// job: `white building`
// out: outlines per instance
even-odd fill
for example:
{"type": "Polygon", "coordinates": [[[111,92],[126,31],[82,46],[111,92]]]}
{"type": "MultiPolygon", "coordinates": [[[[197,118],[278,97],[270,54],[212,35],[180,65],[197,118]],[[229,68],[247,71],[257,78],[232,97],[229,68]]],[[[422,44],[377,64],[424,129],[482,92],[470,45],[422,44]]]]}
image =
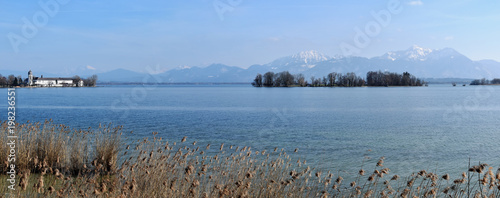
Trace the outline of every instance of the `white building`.
{"type": "Polygon", "coordinates": [[[80,79],[77,83],[76,80],[72,78],[58,78],[60,77],[54,78],[43,78],[43,74],[41,77],[34,77],[31,70],[28,73],[28,83],[26,83],[30,86],[49,87],[83,87],[83,80],[80,79]]]}

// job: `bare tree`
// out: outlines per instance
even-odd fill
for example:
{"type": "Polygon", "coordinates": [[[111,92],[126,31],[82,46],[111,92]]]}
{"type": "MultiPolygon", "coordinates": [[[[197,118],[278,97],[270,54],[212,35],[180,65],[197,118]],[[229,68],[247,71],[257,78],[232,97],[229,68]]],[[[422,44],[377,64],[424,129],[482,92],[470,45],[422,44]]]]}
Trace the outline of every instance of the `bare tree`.
{"type": "Polygon", "coordinates": [[[295,76],[296,82],[299,86],[303,87],[307,85],[307,80],[306,82],[305,78],[303,74],[298,74],[295,76]]]}
{"type": "Polygon", "coordinates": [[[274,73],[272,72],[268,72],[264,74],[263,79],[263,85],[266,87],[272,87],[274,83],[273,80],[274,82],[274,73]]]}
{"type": "Polygon", "coordinates": [[[292,75],[287,71],[283,71],[283,72],[278,73],[277,83],[279,87],[280,86],[287,87],[293,84],[294,82],[294,76],[292,75]]]}
{"type": "Polygon", "coordinates": [[[18,80],[18,85],[23,85],[24,84],[24,80],[23,80],[21,75],[18,75],[17,80],[18,78],[17,82],[18,80]]]}
{"type": "Polygon", "coordinates": [[[7,79],[3,76],[0,74],[0,86],[3,87],[7,86],[7,79]]]}
{"type": "Polygon", "coordinates": [[[77,75],[73,76],[72,80],[73,78],[73,83],[76,84],[78,84],[81,79],[78,75],[77,75]]]}
{"type": "Polygon", "coordinates": [[[318,78],[314,80],[314,86],[318,86],[317,87],[321,86],[321,80],[322,80],[319,76],[318,78]]]}
{"type": "Polygon", "coordinates": [[[13,75],[9,75],[7,79],[7,84],[10,86],[14,85],[14,81],[16,81],[17,84],[17,78],[13,75]]]}
{"type": "Polygon", "coordinates": [[[84,86],[95,87],[96,85],[97,79],[98,79],[97,75],[93,74],[95,75],[93,75],[90,77],[86,79],[84,79],[84,86]]]}
{"type": "Polygon", "coordinates": [[[255,81],[257,87],[261,87],[262,85],[262,76],[260,73],[258,74],[257,75],[254,81],[255,81]]]}
{"type": "Polygon", "coordinates": [[[328,85],[329,86],[334,86],[336,81],[337,73],[335,72],[331,72],[333,73],[329,73],[328,76],[328,82],[329,80],[328,85]]]}

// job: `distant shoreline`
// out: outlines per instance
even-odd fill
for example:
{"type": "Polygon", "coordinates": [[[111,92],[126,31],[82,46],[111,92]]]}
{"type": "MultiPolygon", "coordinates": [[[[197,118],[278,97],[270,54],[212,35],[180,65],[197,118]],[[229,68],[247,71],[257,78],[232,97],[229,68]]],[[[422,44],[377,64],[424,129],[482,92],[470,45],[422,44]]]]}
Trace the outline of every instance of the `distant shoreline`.
{"type": "MultiPolygon", "coordinates": [[[[112,85],[247,85],[251,86],[251,84],[249,83],[240,82],[228,83],[149,83],[129,82],[119,82],[115,83],[98,83],[100,84],[94,87],[100,87],[112,85]]],[[[26,86],[22,87],[20,86],[16,86],[14,87],[0,87],[1,88],[85,88],[83,87],[34,87],[26,86]]],[[[433,82],[435,83],[430,82],[429,85],[441,85],[450,84],[448,83],[441,83],[433,82]]],[[[414,87],[412,86],[387,86],[390,87],[414,87]]],[[[493,86],[500,86],[500,84],[488,84],[486,85],[493,86]]],[[[385,87],[383,86],[361,86],[364,87],[385,87]]],[[[471,85],[467,84],[467,86],[482,86],[480,85],[471,85]]],[[[290,88],[295,87],[301,87],[299,86],[290,86],[290,88]]],[[[322,86],[320,87],[324,87],[326,86],[322,86]]]]}
{"type": "Polygon", "coordinates": [[[178,83],[151,83],[133,82],[105,82],[101,83],[98,84],[102,85],[248,85],[246,84],[250,85],[250,82],[212,82],[214,83],[208,82],[202,82],[192,83],[188,82],[178,83]]]}
{"type": "Polygon", "coordinates": [[[100,87],[98,86],[90,86],[76,87],[72,86],[64,87],[51,86],[53,87],[45,86],[7,86],[5,87],[0,87],[1,88],[13,88],[17,89],[28,88],[78,88],[95,87],[100,87]]]}
{"type": "MultiPolygon", "coordinates": [[[[100,87],[108,85],[250,85],[251,87],[251,84],[246,82],[226,83],[150,83],[130,82],[108,82],[104,83],[98,83],[100,84],[92,87],[100,87]]],[[[7,86],[3,87],[0,86],[0,88],[84,88],[82,87],[57,87],[37,86],[15,86],[11,87],[7,86]]]]}

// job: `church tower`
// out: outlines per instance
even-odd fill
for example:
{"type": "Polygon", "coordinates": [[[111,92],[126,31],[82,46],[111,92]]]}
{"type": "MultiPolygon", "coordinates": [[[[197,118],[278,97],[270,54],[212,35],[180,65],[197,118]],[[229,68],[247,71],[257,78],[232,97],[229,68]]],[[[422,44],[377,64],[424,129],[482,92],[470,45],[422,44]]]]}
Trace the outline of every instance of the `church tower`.
{"type": "Polygon", "coordinates": [[[29,86],[33,86],[33,75],[31,70],[29,70],[28,75],[28,84],[29,86]]]}

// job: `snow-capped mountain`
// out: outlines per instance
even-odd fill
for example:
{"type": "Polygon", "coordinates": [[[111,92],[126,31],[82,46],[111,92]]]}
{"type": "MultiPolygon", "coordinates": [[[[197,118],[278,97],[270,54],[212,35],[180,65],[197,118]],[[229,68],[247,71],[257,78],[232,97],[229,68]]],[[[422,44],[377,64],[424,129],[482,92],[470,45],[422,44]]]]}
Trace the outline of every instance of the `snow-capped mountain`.
{"type": "Polygon", "coordinates": [[[420,61],[425,61],[432,52],[433,54],[433,50],[424,48],[415,45],[410,48],[406,50],[398,51],[394,51],[388,52],[385,54],[379,57],[381,59],[385,59],[395,61],[395,60],[399,60],[420,61]]]}
{"type": "Polygon", "coordinates": [[[478,61],[473,61],[451,48],[437,49],[428,49],[416,46],[414,46],[406,50],[391,52],[389,52],[381,56],[372,58],[371,63],[376,66],[386,70],[401,72],[402,69],[418,76],[438,78],[482,78],[491,72],[495,73],[500,72],[500,70],[494,70],[497,68],[486,68],[483,64],[478,61]]]}
{"type": "Polygon", "coordinates": [[[319,77],[325,76],[329,73],[334,72],[342,73],[353,72],[360,76],[365,76],[368,71],[375,71],[380,70],[401,73],[407,71],[418,77],[427,78],[487,78],[500,77],[500,63],[493,61],[473,61],[451,48],[437,49],[429,49],[417,46],[413,46],[406,50],[389,52],[377,57],[369,58],[352,56],[348,57],[337,56],[332,58],[316,51],[311,51],[301,52],[294,55],[283,57],[269,63],[261,65],[253,65],[247,69],[222,65],[214,65],[204,68],[193,67],[189,69],[185,69],[166,72],[168,77],[169,82],[251,82],[257,73],[288,71],[293,74],[303,73],[307,78],[312,76],[319,77]],[[196,72],[189,71],[196,68],[196,72]]]}
{"type": "Polygon", "coordinates": [[[452,48],[434,49],[423,48],[415,45],[410,48],[406,50],[388,52],[385,54],[376,58],[395,61],[397,60],[416,61],[425,61],[431,59],[435,60],[443,58],[467,58],[452,48]]]}
{"type": "MultiPolygon", "coordinates": [[[[451,48],[437,49],[428,49],[417,46],[413,46],[405,50],[389,52],[377,57],[370,58],[353,56],[349,57],[336,56],[332,58],[316,51],[307,51],[284,57],[275,60],[269,63],[260,65],[253,65],[246,69],[240,67],[221,64],[213,64],[206,67],[186,66],[178,67],[156,75],[164,82],[178,83],[183,82],[217,82],[221,83],[238,82],[251,82],[258,73],[263,74],[269,71],[275,72],[288,71],[293,74],[303,73],[307,78],[312,76],[319,77],[325,76],[329,73],[334,72],[342,73],[353,72],[360,76],[365,76],[368,71],[378,71],[376,70],[395,72],[401,73],[407,71],[416,76],[422,78],[500,78],[500,63],[492,60],[473,61],[451,48]]],[[[113,81],[117,82],[134,81],[138,79],[144,79],[140,77],[147,74],[124,72],[108,72],[102,75],[98,74],[100,82],[113,81]],[[115,73],[120,73],[119,78],[113,77],[115,73]]]]}
{"type": "Polygon", "coordinates": [[[330,57],[318,52],[314,50],[309,51],[304,51],[293,55],[280,58],[272,62],[264,65],[270,67],[274,71],[288,71],[294,73],[299,73],[315,67],[317,63],[325,61],[331,59],[330,57]]]}
{"type": "Polygon", "coordinates": [[[430,59],[435,59],[435,60],[443,58],[460,59],[468,59],[467,57],[461,54],[455,50],[451,48],[442,48],[444,49],[439,49],[435,50],[426,57],[430,59]]]}
{"type": "Polygon", "coordinates": [[[291,58],[297,60],[302,61],[306,64],[312,64],[330,59],[331,58],[327,56],[314,50],[310,50],[312,51],[304,51],[297,54],[291,56],[291,58]]]}

